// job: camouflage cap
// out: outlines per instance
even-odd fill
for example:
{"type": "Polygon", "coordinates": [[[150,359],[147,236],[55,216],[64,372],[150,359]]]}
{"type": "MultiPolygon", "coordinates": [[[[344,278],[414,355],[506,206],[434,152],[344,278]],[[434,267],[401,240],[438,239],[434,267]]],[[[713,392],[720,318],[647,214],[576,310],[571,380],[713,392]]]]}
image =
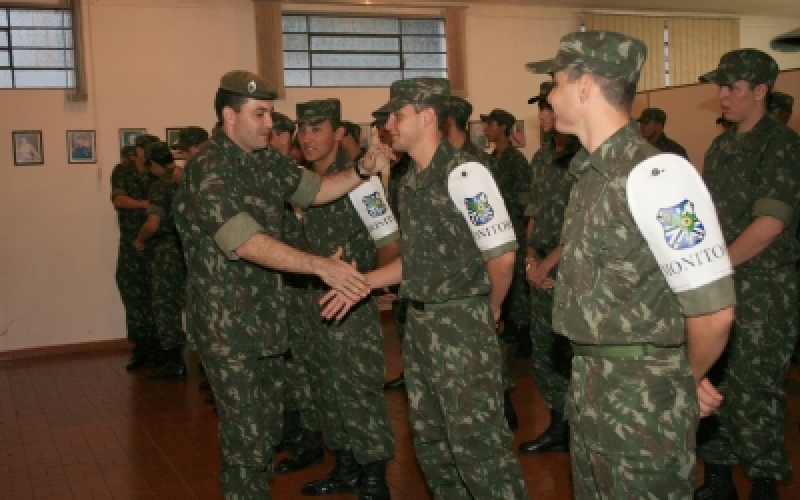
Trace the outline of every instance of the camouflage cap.
{"type": "Polygon", "coordinates": [[[516,118],[512,114],[507,111],[500,109],[494,109],[487,115],[480,115],[480,119],[484,122],[495,121],[499,125],[506,125],[509,127],[513,126],[516,122],[516,118]]]}
{"type": "Polygon", "coordinates": [[[276,111],[272,111],[271,116],[274,130],[280,133],[285,132],[293,133],[295,130],[295,123],[286,115],[276,111]]]}
{"type": "Polygon", "coordinates": [[[720,85],[730,85],[737,81],[743,80],[755,84],[765,83],[770,87],[774,84],[779,72],[778,64],[771,56],[761,50],[749,49],[739,49],[728,52],[722,56],[716,69],[699,77],[699,81],[705,83],[714,83],[720,85]]]}
{"type": "Polygon", "coordinates": [[[388,120],[390,112],[386,111],[383,111],[381,107],[380,109],[373,112],[372,115],[374,119],[370,126],[379,128],[385,126],[388,120]]]}
{"type": "Polygon", "coordinates": [[[148,162],[154,159],[162,159],[171,156],[171,150],[168,144],[162,141],[154,142],[148,144],[145,149],[145,158],[148,162]]]}
{"type": "Polygon", "coordinates": [[[136,137],[134,141],[134,146],[142,148],[146,148],[148,144],[155,142],[160,142],[160,139],[156,136],[149,134],[143,134],[136,137]]]}
{"type": "Polygon", "coordinates": [[[781,92],[775,91],[770,92],[770,103],[769,108],[773,111],[777,109],[785,111],[791,113],[793,108],[794,97],[788,94],[781,92]]]}
{"type": "Polygon", "coordinates": [[[345,131],[345,135],[348,135],[354,138],[356,142],[360,141],[361,131],[361,127],[358,125],[350,121],[342,121],[341,124],[345,131]]]}
{"type": "Polygon", "coordinates": [[[298,125],[308,123],[314,125],[321,123],[327,120],[339,122],[341,119],[341,105],[339,99],[334,98],[315,100],[296,104],[296,111],[297,117],[296,122],[298,125]]]}
{"type": "Polygon", "coordinates": [[[209,139],[209,135],[207,131],[201,127],[195,126],[189,126],[180,130],[178,140],[175,144],[171,145],[173,149],[184,151],[187,151],[190,147],[199,145],[205,142],[209,139]]]}
{"type": "Polygon", "coordinates": [[[236,94],[255,99],[262,100],[275,100],[278,96],[277,92],[263,77],[247,71],[237,70],[226,73],[221,78],[219,88],[236,94]]]}
{"type": "Polygon", "coordinates": [[[464,122],[468,121],[472,114],[473,110],[473,106],[465,99],[458,96],[451,96],[448,105],[448,113],[456,119],[464,122]]]}
{"type": "Polygon", "coordinates": [[[435,104],[448,105],[450,94],[450,81],[444,78],[422,77],[394,81],[390,88],[390,98],[388,103],[381,108],[388,112],[395,111],[409,104],[435,104]]]}
{"type": "Polygon", "coordinates": [[[636,120],[641,123],[648,123],[654,121],[663,125],[666,121],[667,117],[666,113],[660,108],[647,108],[642,111],[640,117],[636,120]]]}
{"type": "Polygon", "coordinates": [[[624,80],[631,83],[638,82],[640,71],[647,57],[647,47],[642,41],[627,35],[608,31],[587,31],[570,33],[561,38],[558,51],[555,58],[543,61],[529,63],[525,65],[527,70],[534,73],[553,73],[569,68],[573,68],[586,73],[609,78],[624,80]]]}
{"type": "Polygon", "coordinates": [[[547,98],[554,87],[554,83],[552,80],[548,80],[541,83],[539,93],[537,96],[532,97],[528,100],[528,104],[533,104],[543,100],[545,103],[547,98]]]}
{"type": "Polygon", "coordinates": [[[125,146],[120,149],[120,158],[123,159],[127,159],[135,156],[136,154],[136,150],[135,146],[132,146],[128,145],[130,146],[125,146]]]}

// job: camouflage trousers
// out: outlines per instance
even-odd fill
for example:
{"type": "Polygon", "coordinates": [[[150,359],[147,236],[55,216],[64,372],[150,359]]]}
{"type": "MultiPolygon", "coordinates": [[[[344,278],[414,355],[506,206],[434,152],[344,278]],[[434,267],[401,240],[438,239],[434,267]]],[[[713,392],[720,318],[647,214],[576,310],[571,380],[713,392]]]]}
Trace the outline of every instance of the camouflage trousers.
{"type": "Polygon", "coordinates": [[[125,233],[121,233],[115,278],[125,310],[127,337],[130,341],[135,342],[147,338],[154,338],[156,331],[152,307],[151,288],[151,264],[153,256],[152,248],[146,248],[144,252],[140,252],[132,245],[137,235],[125,233]]]}
{"type": "Polygon", "coordinates": [[[477,297],[434,305],[432,310],[419,310],[417,303],[411,303],[408,312],[408,323],[402,351],[405,368],[410,417],[416,455],[435,500],[474,499],[528,499],[528,495],[517,458],[510,450],[512,437],[503,416],[503,389],[501,371],[502,356],[487,297],[477,297]]]}
{"type": "Polygon", "coordinates": [[[784,445],[784,429],[787,399],[784,386],[790,357],[797,339],[797,283],[795,271],[787,268],[785,272],[754,273],[737,270],[735,276],[737,302],[735,322],[725,352],[709,374],[725,398],[715,415],[704,420],[699,438],[698,454],[706,462],[721,465],[731,465],[742,462],[748,475],[755,478],[789,479],[793,472],[784,445]]]}
{"type": "MultiPolygon", "coordinates": [[[[374,298],[369,298],[356,306],[341,323],[319,321],[314,327],[313,348],[309,357],[309,372],[313,399],[319,414],[323,438],[327,447],[334,451],[352,450],[358,463],[364,464],[372,461],[393,459],[395,451],[395,444],[383,387],[385,372],[382,331],[378,307],[374,298]]],[[[318,309],[315,304],[308,314],[318,318],[318,309]]],[[[313,299],[315,303],[321,292],[314,292],[313,299]]]]}
{"type": "Polygon", "coordinates": [[[512,281],[507,295],[503,304],[502,318],[507,327],[518,328],[517,334],[521,335],[529,335],[530,313],[530,308],[529,285],[526,278],[525,265],[525,252],[519,251],[516,256],[512,281]]]}
{"type": "Polygon", "coordinates": [[[271,498],[268,482],[273,476],[274,446],[279,442],[282,431],[284,364],[281,356],[231,358],[208,350],[201,345],[200,353],[214,396],[219,419],[219,437],[223,466],[220,477],[224,500],[267,500],[271,498]]]}
{"type": "Polygon", "coordinates": [[[152,306],[159,342],[162,350],[166,350],[186,345],[186,334],[183,329],[182,320],[182,313],[186,303],[186,270],[180,245],[176,238],[156,242],[152,268],[152,306]]]}
{"type": "Polygon", "coordinates": [[[312,395],[310,373],[311,352],[315,347],[312,342],[313,334],[309,312],[313,309],[309,288],[295,288],[288,285],[285,289],[287,301],[288,331],[288,339],[291,352],[291,357],[286,361],[285,390],[285,411],[298,411],[300,418],[300,426],[305,429],[316,431],[320,430],[319,416],[312,395]]]}
{"type": "Polygon", "coordinates": [[[532,363],[534,379],[537,387],[543,398],[545,405],[552,411],[564,413],[566,395],[569,385],[572,353],[570,341],[563,336],[555,333],[552,328],[553,289],[543,290],[531,287],[531,311],[532,363]]]}
{"type": "Polygon", "coordinates": [[[659,499],[692,499],[696,462],[694,450],[699,413],[694,380],[683,348],[668,349],[649,356],[616,359],[575,355],[572,362],[572,377],[566,409],[571,431],[571,457],[574,498],[578,500],[659,499]]]}

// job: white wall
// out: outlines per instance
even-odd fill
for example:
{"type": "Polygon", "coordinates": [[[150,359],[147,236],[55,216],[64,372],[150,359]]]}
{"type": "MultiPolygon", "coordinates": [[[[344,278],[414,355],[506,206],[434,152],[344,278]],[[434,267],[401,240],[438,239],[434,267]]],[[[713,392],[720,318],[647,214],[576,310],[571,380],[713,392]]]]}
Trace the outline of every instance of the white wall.
{"type": "MultiPolygon", "coordinates": [[[[89,90],[88,103],[68,103],[62,90],[0,90],[0,249],[0,351],[119,338],[125,335],[123,310],[114,281],[117,240],[116,216],[109,200],[109,176],[119,154],[118,128],[143,127],[163,138],[166,127],[198,125],[210,128],[214,121],[212,99],[220,76],[230,69],[256,69],[252,0],[84,0],[89,90]],[[45,165],[17,168],[12,161],[11,130],[43,130],[45,165]],[[98,164],[67,164],[65,131],[77,129],[97,130],[98,164]]],[[[468,9],[467,26],[469,98],[475,107],[474,117],[500,106],[526,121],[527,146],[524,150],[529,157],[538,146],[537,109],[526,102],[536,92],[543,77],[525,72],[524,63],[554,56],[560,36],[578,27],[576,12],[568,9],[482,6],[468,9]]],[[[287,89],[287,99],[276,103],[276,109],[293,116],[295,103],[334,95],[342,100],[345,118],[358,122],[371,121],[370,113],[386,101],[388,89],[287,89]]],[[[793,29],[800,22],[759,18],[742,22],[742,43],[767,49],[770,36],[793,29]]],[[[783,67],[800,67],[800,54],[776,56],[783,67]]],[[[393,9],[361,7],[359,11],[382,13],[393,9]]],[[[430,13],[431,9],[414,9],[403,12],[430,13]]],[[[319,12],[331,7],[305,7],[319,12]]]]}

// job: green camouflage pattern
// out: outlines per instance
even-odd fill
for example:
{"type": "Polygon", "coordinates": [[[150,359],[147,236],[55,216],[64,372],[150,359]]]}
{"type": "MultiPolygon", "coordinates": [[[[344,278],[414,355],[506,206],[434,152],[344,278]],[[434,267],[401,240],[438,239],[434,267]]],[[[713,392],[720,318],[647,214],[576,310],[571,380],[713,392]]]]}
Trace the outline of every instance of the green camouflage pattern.
{"type": "Polygon", "coordinates": [[[296,128],[295,123],[286,115],[277,111],[273,111],[271,114],[273,125],[273,129],[277,132],[288,132],[291,134],[293,134],[296,128]]]}
{"type": "Polygon", "coordinates": [[[259,100],[275,100],[278,96],[274,86],[262,77],[251,72],[239,70],[235,70],[227,73],[221,77],[219,88],[236,94],[259,100]]]}
{"type": "Polygon", "coordinates": [[[150,187],[148,214],[156,214],[160,219],[158,232],[147,242],[153,245],[153,260],[151,270],[152,289],[151,287],[152,304],[158,340],[162,349],[166,350],[186,345],[186,336],[182,322],[182,312],[185,307],[186,268],[179,236],[171,212],[171,205],[178,186],[172,179],[172,169],[168,169],[166,173],[150,187]]]}
{"type": "MultiPolygon", "coordinates": [[[[448,174],[459,165],[475,159],[470,153],[454,149],[446,140],[441,142],[429,166],[418,172],[413,163],[402,180],[399,192],[398,217],[402,238],[403,278],[399,293],[400,297],[428,303],[440,303],[462,298],[461,304],[451,307],[443,306],[431,312],[420,312],[410,304],[402,353],[404,362],[412,428],[416,455],[435,499],[503,498],[514,499],[528,497],[516,457],[510,451],[511,436],[503,415],[502,355],[488,301],[490,286],[484,259],[474,240],[468,225],[450,197],[447,184],[448,174]]],[[[517,243],[512,243],[496,249],[496,255],[517,251],[517,243]]]]}
{"type": "Polygon", "coordinates": [[[422,77],[394,81],[390,87],[390,98],[388,103],[381,108],[381,111],[391,112],[399,109],[408,104],[437,104],[446,105],[449,103],[450,91],[450,81],[444,78],[422,77]]]}
{"type": "Polygon", "coordinates": [[[671,153],[675,154],[684,158],[688,161],[689,160],[688,155],[685,149],[680,144],[673,140],[669,138],[662,132],[659,136],[654,145],[659,151],[666,153],[671,153]]]}
{"type": "Polygon", "coordinates": [[[135,147],[146,149],[148,144],[160,142],[160,139],[156,136],[149,134],[143,134],[136,137],[134,141],[135,147]]]}
{"type": "Polygon", "coordinates": [[[771,91],[769,101],[769,109],[772,111],[779,109],[791,113],[793,110],[794,97],[788,94],[782,92],[776,91],[771,91]]]}
{"type": "Polygon", "coordinates": [[[289,348],[282,279],[278,273],[236,257],[224,242],[231,237],[232,224],[238,223],[240,238],[259,231],[277,239],[282,236],[285,211],[284,202],[298,191],[305,189],[308,177],[287,158],[268,148],[247,154],[220,130],[216,130],[209,143],[187,162],[182,181],[173,201],[172,210],[184,250],[187,266],[187,328],[195,338],[215,396],[220,420],[220,443],[223,458],[222,487],[226,499],[269,498],[268,480],[272,471],[272,450],[281,434],[284,365],[282,355],[289,348]]]}
{"type": "Polygon", "coordinates": [[[339,123],[341,119],[341,104],[339,100],[334,98],[315,100],[296,104],[296,122],[298,125],[307,123],[312,124],[318,124],[327,120],[333,123],[339,123]]]}
{"type": "Polygon", "coordinates": [[[516,118],[509,112],[505,110],[501,109],[493,109],[490,113],[485,115],[481,113],[480,118],[482,122],[488,122],[493,121],[500,125],[506,125],[509,129],[514,126],[516,122],[516,118]]]}
{"type": "Polygon", "coordinates": [[[553,73],[569,68],[573,68],[579,71],[603,77],[624,80],[630,83],[638,82],[640,72],[647,57],[647,47],[642,41],[633,37],[609,31],[586,31],[567,34],[561,38],[557,54],[554,59],[525,64],[526,69],[533,73],[553,73]]]}
{"type": "MultiPolygon", "coordinates": [[[[398,152],[400,157],[397,162],[391,165],[389,181],[387,188],[387,200],[396,219],[400,218],[398,202],[399,191],[403,178],[407,173],[411,165],[411,160],[408,154],[404,152],[398,152]]],[[[403,342],[407,315],[407,301],[398,296],[399,286],[394,286],[390,289],[397,296],[392,303],[392,316],[398,338],[401,343],[403,342]]]]}
{"type": "Polygon", "coordinates": [[[648,123],[654,121],[661,124],[666,124],[667,116],[665,111],[659,108],[646,108],[641,112],[640,117],[636,120],[641,123],[648,123]]]}
{"type": "Polygon", "coordinates": [[[778,63],[768,54],[758,49],[746,48],[729,51],[721,57],[717,69],[700,76],[699,81],[705,83],[714,83],[720,85],[729,85],[741,80],[756,84],[764,83],[772,88],[779,73],[778,63]]]}
{"type": "Polygon", "coordinates": [[[736,267],[734,277],[737,296],[736,317],[726,351],[712,371],[725,399],[709,426],[718,425],[715,432],[704,432],[705,437],[697,452],[710,463],[727,464],[743,462],[746,472],[752,477],[790,478],[792,471],[784,446],[784,425],[786,406],[784,383],[790,356],[797,338],[797,305],[798,297],[795,266],[800,245],[796,238],[798,209],[800,205],[800,171],[796,168],[800,161],[800,137],[770,114],[766,114],[748,133],[736,134],[736,125],[715,139],[705,156],[704,177],[715,204],[725,240],[730,245],[758,216],[773,216],[785,221],[785,228],[775,240],[758,255],[736,267]]]}
{"type": "Polygon", "coordinates": [[[123,162],[132,161],[136,154],[136,146],[125,146],[120,149],[120,161],[123,162]]]}
{"type": "Polygon", "coordinates": [[[448,113],[455,118],[455,119],[466,123],[472,115],[473,107],[467,100],[458,96],[451,95],[448,104],[448,113]]]}
{"type": "Polygon", "coordinates": [[[566,413],[571,426],[570,449],[575,500],[659,499],[684,500],[693,498],[696,461],[694,451],[699,414],[694,380],[683,349],[672,349],[651,356],[637,358],[615,359],[575,356],[566,413]]]}
{"type": "MultiPolygon", "coordinates": [[[[314,280],[313,306],[308,312],[314,332],[314,348],[310,355],[309,370],[313,398],[320,414],[323,439],[328,448],[335,451],[351,450],[360,464],[393,458],[395,450],[394,438],[383,388],[385,365],[383,349],[383,335],[377,301],[371,296],[353,308],[341,322],[325,321],[319,317],[316,302],[328,288],[320,280],[314,280]]],[[[376,252],[375,244],[347,195],[329,204],[310,208],[305,214],[305,233],[311,253],[330,256],[340,246],[343,250],[342,260],[349,262],[355,261],[360,272],[366,272],[375,268],[376,252]]],[[[339,148],[334,162],[327,168],[327,173],[339,172],[349,168],[345,151],[339,148]]]]}
{"type": "Polygon", "coordinates": [[[207,131],[201,127],[195,126],[189,126],[183,128],[180,130],[178,139],[175,144],[169,145],[174,149],[186,151],[193,146],[197,146],[204,143],[209,140],[209,135],[207,131]]]}

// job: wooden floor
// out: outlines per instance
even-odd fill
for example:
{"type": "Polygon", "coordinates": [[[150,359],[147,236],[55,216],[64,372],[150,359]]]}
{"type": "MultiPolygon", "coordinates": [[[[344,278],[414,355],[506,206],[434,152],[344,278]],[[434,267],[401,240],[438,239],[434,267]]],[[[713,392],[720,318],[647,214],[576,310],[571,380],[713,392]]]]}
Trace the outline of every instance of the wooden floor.
{"type": "MultiPolygon", "coordinates": [[[[221,498],[217,477],[220,463],[216,431],[217,419],[211,408],[202,402],[206,393],[197,389],[198,377],[196,355],[192,357],[188,382],[159,382],[147,380],[145,371],[128,374],[124,368],[128,355],[125,350],[0,362],[0,500],[47,499],[149,499],[172,500],[221,498]]],[[[429,498],[413,453],[404,390],[386,392],[397,444],[397,455],[387,469],[393,500],[423,500],[429,498]]],[[[571,498],[568,455],[563,453],[520,458],[531,498],[545,500],[571,498]]],[[[533,382],[528,359],[510,361],[517,384],[513,397],[521,420],[514,444],[533,438],[547,426],[547,414],[533,382]]],[[[323,476],[333,464],[329,455],[324,463],[299,473],[277,476],[272,484],[275,500],[306,499],[298,492],[302,483],[323,476]]],[[[795,467],[800,466],[800,396],[790,396],[786,441],[795,467]]],[[[390,325],[386,325],[387,374],[392,377],[400,371],[400,348],[390,325]]],[[[800,499],[800,479],[780,485],[783,499],[800,499]]],[[[746,498],[751,486],[738,467],[735,476],[742,498],[746,498]]],[[[797,364],[792,366],[789,383],[794,387],[800,380],[797,364]]],[[[356,495],[332,495],[331,499],[354,499],[356,495]]]]}

